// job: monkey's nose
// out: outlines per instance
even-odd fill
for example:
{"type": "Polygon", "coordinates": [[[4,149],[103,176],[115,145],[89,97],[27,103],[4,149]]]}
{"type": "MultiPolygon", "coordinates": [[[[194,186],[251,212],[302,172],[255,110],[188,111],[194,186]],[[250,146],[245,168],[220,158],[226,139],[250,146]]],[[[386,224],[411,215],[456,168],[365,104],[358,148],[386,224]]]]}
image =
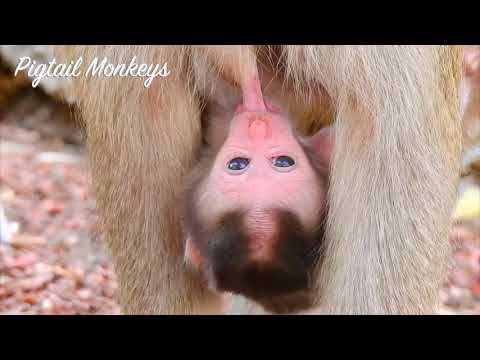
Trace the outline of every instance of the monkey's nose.
{"type": "Polygon", "coordinates": [[[253,139],[261,140],[267,138],[268,136],[268,125],[266,121],[261,119],[256,118],[250,122],[249,129],[249,136],[253,139]]]}

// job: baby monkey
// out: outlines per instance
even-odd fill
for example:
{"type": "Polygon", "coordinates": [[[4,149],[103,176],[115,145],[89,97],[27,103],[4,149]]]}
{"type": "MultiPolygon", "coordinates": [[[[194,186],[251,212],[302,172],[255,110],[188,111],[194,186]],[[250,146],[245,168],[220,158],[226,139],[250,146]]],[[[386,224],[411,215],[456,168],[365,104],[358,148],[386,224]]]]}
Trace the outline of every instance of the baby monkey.
{"type": "Polygon", "coordinates": [[[240,82],[241,96],[240,104],[226,115],[208,118],[209,128],[207,135],[212,143],[188,178],[188,188],[185,201],[185,225],[187,236],[185,256],[188,263],[203,273],[210,286],[218,291],[243,295],[264,307],[268,311],[279,313],[300,311],[311,307],[312,273],[321,256],[321,246],[327,205],[326,201],[329,161],[333,143],[331,127],[324,128],[310,138],[298,137],[286,110],[263,96],[257,69],[240,82]]]}

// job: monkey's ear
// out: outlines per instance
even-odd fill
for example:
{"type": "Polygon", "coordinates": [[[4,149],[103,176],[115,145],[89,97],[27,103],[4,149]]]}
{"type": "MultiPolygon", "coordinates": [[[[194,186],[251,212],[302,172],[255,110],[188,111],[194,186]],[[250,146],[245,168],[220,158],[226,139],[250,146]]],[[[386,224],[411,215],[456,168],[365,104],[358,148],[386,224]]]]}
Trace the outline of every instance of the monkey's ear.
{"type": "Polygon", "coordinates": [[[202,265],[203,261],[202,262],[202,257],[198,248],[193,241],[191,237],[192,236],[188,236],[186,240],[185,251],[185,261],[190,265],[196,269],[200,269],[202,265]]]}
{"type": "Polygon", "coordinates": [[[464,54],[463,69],[465,76],[471,76],[480,75],[480,46],[476,45],[477,46],[466,46],[464,50],[464,54]]]}
{"type": "Polygon", "coordinates": [[[323,167],[329,168],[334,145],[334,130],[333,126],[326,126],[321,129],[310,138],[308,142],[310,147],[316,155],[319,162],[323,167]]]}

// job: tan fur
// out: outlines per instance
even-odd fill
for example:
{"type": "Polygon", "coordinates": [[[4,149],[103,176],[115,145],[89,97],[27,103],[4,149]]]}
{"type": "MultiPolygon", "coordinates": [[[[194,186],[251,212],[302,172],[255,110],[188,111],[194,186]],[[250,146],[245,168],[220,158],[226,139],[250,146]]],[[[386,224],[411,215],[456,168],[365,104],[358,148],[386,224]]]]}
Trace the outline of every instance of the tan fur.
{"type": "MultiPolygon", "coordinates": [[[[427,313],[432,311],[438,289],[444,278],[449,249],[447,234],[458,179],[461,139],[457,97],[462,48],[445,46],[283,46],[271,73],[282,77],[285,86],[280,98],[291,97],[295,108],[301,110],[303,104],[316,104],[321,95],[335,108],[336,142],[333,158],[325,259],[318,277],[318,307],[322,313],[427,313]]],[[[87,47],[65,47],[66,57],[107,55],[111,61],[129,61],[133,55],[146,62],[168,62],[173,74],[168,78],[155,80],[151,88],[145,89],[140,78],[75,78],[74,87],[85,122],[98,204],[119,279],[121,304],[126,313],[183,313],[212,312],[220,300],[186,270],[183,260],[183,241],[181,236],[175,190],[198,152],[201,134],[200,114],[204,104],[199,101],[213,95],[215,83],[209,83],[202,72],[213,72],[226,65],[235,80],[243,78],[231,64],[243,63],[220,60],[196,47],[174,46],[109,46],[87,47]]],[[[303,119],[305,131],[312,131],[325,119],[315,118],[314,106],[305,106],[303,119]]],[[[250,47],[222,47],[223,55],[242,52],[252,53],[250,47]]],[[[274,47],[262,47],[255,53],[268,54],[274,47]]]]}
{"type": "Polygon", "coordinates": [[[255,47],[246,45],[228,46],[211,45],[209,46],[198,46],[193,48],[196,52],[195,57],[206,56],[209,61],[216,67],[219,72],[224,74],[223,78],[229,80],[239,86],[240,86],[257,74],[257,69],[255,51],[255,47]]]}

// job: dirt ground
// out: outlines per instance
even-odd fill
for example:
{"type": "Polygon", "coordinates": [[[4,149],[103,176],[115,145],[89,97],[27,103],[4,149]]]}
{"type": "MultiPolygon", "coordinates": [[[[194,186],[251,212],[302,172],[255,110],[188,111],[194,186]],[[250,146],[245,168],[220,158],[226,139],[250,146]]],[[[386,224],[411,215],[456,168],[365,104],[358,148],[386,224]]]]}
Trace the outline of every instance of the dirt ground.
{"type": "MultiPolygon", "coordinates": [[[[89,173],[80,136],[75,132],[67,132],[69,145],[65,143],[66,136],[50,131],[49,122],[37,120],[55,116],[56,112],[40,111],[41,106],[31,106],[27,112],[20,101],[14,110],[0,114],[0,211],[8,221],[8,229],[18,229],[8,242],[0,243],[0,314],[119,314],[119,307],[115,299],[117,284],[109,259],[105,250],[101,233],[96,224],[95,203],[89,182],[89,173]],[[34,121],[28,122],[28,116],[33,116],[34,121]]],[[[439,294],[438,314],[480,314],[480,218],[453,226],[451,237],[455,250],[452,256],[452,268],[449,279],[439,294]]],[[[30,99],[26,103],[40,100],[30,99]]]]}
{"type": "Polygon", "coordinates": [[[0,314],[119,314],[119,307],[114,298],[117,284],[96,223],[95,202],[90,189],[88,171],[80,132],[68,122],[68,110],[55,104],[37,92],[29,91],[0,115],[0,208],[12,229],[19,228],[8,243],[0,243],[0,314]]]}

